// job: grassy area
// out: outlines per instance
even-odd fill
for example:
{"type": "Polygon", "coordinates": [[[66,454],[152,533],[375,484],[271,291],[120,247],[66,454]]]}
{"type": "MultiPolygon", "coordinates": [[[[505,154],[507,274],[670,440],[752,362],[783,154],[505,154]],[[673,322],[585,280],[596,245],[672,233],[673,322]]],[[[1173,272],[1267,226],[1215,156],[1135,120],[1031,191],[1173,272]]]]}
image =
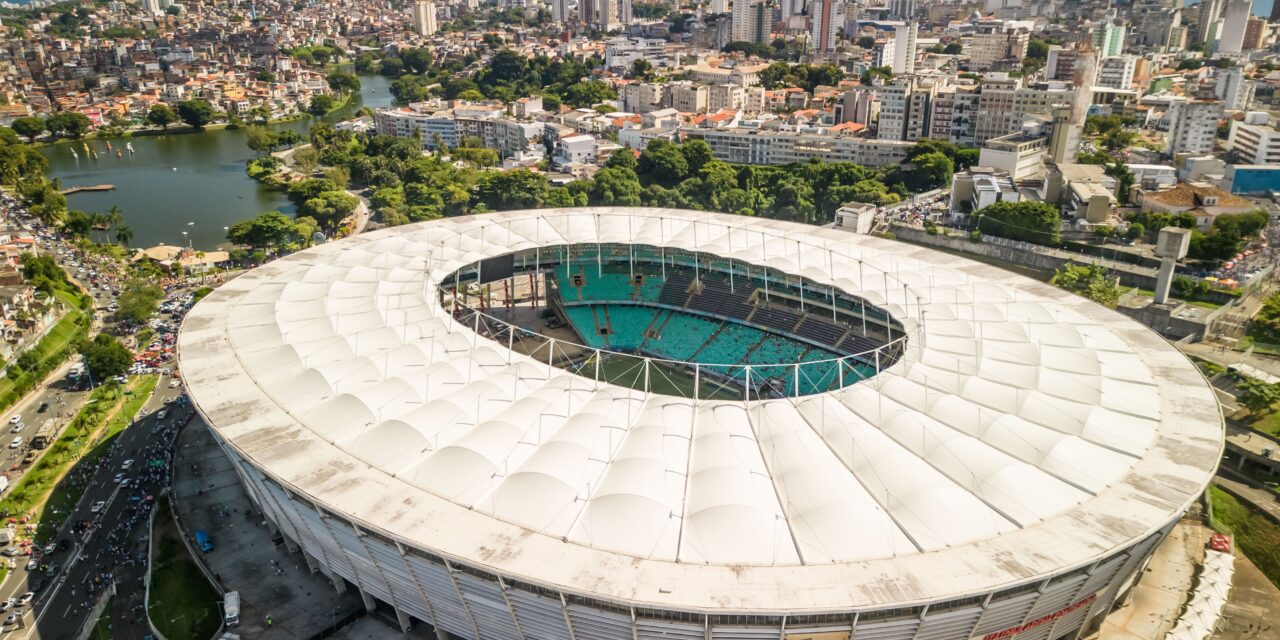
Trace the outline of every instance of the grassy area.
{"type": "Polygon", "coordinates": [[[1211,486],[1209,490],[1216,519],[1232,529],[1235,534],[1235,545],[1275,584],[1280,587],[1280,527],[1266,517],[1219,488],[1211,486]]]}
{"type": "Polygon", "coordinates": [[[0,504],[0,512],[11,514],[34,513],[33,521],[37,527],[36,541],[41,544],[52,538],[80,497],[84,486],[63,478],[70,468],[83,460],[91,461],[104,453],[112,438],[126,427],[158,383],[158,375],[135,377],[124,389],[114,385],[105,385],[94,391],[89,402],[72,420],[60,436],[23,477],[0,504]]]}
{"type": "Polygon", "coordinates": [[[112,640],[111,625],[113,599],[109,599],[104,609],[94,626],[88,637],[89,640],[112,640]]]}
{"type": "Polygon", "coordinates": [[[156,629],[166,638],[201,640],[212,637],[221,625],[220,595],[199,569],[178,536],[167,501],[162,499],[157,511],[153,533],[154,559],[151,576],[150,599],[148,613],[156,629]]]}
{"type": "Polygon", "coordinates": [[[4,410],[16,403],[28,390],[71,354],[79,341],[87,332],[87,319],[84,313],[74,306],[70,310],[30,351],[36,357],[38,364],[32,371],[24,371],[19,374],[0,378],[0,410],[4,410]]]}

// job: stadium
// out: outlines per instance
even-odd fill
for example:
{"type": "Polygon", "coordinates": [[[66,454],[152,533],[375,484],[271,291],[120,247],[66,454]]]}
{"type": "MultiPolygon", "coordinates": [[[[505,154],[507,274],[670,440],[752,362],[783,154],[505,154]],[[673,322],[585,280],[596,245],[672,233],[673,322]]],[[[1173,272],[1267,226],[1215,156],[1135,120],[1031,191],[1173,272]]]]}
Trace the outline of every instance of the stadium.
{"type": "Polygon", "coordinates": [[[936,251],[833,229],[713,213],[633,207],[506,212],[433,221],[365,233],[281,258],[230,281],[192,308],[179,334],[179,358],[191,398],[269,522],[310,566],[407,627],[427,622],[443,637],[513,639],[1059,640],[1087,636],[1137,580],[1157,544],[1203,492],[1222,454],[1223,428],[1215,397],[1195,366],[1155,333],[1111,310],[1017,274],[936,251]]]}

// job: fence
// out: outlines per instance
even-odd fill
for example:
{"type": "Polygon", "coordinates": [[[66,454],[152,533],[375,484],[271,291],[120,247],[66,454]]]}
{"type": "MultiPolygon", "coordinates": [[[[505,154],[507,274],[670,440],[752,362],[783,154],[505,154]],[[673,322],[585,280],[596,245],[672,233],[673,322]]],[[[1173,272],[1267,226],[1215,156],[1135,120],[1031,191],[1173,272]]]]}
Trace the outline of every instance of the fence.
{"type": "Polygon", "coordinates": [[[79,640],[87,640],[92,634],[100,617],[105,610],[107,604],[115,594],[114,581],[111,589],[104,589],[94,606],[90,611],[86,620],[76,637],[79,640]]]}

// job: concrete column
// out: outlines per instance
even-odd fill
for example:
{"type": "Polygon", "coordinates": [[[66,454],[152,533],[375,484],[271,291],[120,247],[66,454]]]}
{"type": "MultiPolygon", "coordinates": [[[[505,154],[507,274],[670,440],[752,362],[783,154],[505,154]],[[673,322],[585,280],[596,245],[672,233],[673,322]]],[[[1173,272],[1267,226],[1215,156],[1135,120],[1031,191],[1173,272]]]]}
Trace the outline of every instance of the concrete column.
{"type": "Polygon", "coordinates": [[[398,608],[396,608],[395,611],[398,623],[403,634],[407,634],[412,626],[411,623],[410,617],[398,608]]]}
{"type": "Polygon", "coordinates": [[[435,629],[437,640],[450,640],[451,637],[449,633],[442,628],[436,627],[435,629]]]}
{"type": "Polygon", "coordinates": [[[346,592],[347,588],[345,580],[333,573],[327,568],[322,566],[320,570],[324,575],[330,579],[334,586],[337,593],[341,594],[346,592]]]}
{"type": "Polygon", "coordinates": [[[359,592],[367,612],[371,613],[375,611],[376,607],[376,603],[375,599],[362,588],[359,588],[359,592]]]}
{"type": "Polygon", "coordinates": [[[1246,457],[1242,452],[1239,456],[1239,460],[1236,466],[1237,470],[1242,470],[1246,459],[1246,457]]]}
{"type": "Polygon", "coordinates": [[[304,550],[303,549],[302,554],[306,564],[308,566],[309,572],[313,574],[319,571],[321,566],[319,562],[314,559],[311,554],[304,550]]]}
{"type": "Polygon", "coordinates": [[[1156,287],[1154,291],[1153,300],[1154,304],[1165,304],[1168,300],[1168,296],[1175,270],[1176,264],[1176,259],[1163,258],[1157,273],[1157,278],[1156,287]]]}

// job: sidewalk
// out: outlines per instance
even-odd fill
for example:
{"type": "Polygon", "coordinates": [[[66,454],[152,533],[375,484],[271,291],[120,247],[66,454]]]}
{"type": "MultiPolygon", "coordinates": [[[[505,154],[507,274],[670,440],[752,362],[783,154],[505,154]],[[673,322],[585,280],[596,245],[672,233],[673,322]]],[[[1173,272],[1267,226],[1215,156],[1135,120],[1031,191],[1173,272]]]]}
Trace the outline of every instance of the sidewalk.
{"type": "Polygon", "coordinates": [[[1175,623],[1192,587],[1193,577],[1203,560],[1204,546],[1210,532],[1196,521],[1184,520],[1177,524],[1169,536],[1156,550],[1145,572],[1140,578],[1127,602],[1108,615],[1097,636],[1098,640],[1162,640],[1175,623]]]}
{"type": "Polygon", "coordinates": [[[216,550],[199,557],[227,591],[239,591],[241,595],[241,625],[229,630],[244,637],[265,640],[315,637],[333,625],[363,612],[363,604],[357,590],[349,587],[344,594],[337,594],[334,585],[321,574],[310,574],[300,552],[289,552],[284,544],[275,542],[261,515],[247,496],[230,461],[216,444],[206,425],[197,417],[178,434],[174,460],[174,505],[183,527],[189,533],[199,529],[209,533],[216,550]],[[272,626],[266,626],[267,615],[272,618],[272,626]]]}

